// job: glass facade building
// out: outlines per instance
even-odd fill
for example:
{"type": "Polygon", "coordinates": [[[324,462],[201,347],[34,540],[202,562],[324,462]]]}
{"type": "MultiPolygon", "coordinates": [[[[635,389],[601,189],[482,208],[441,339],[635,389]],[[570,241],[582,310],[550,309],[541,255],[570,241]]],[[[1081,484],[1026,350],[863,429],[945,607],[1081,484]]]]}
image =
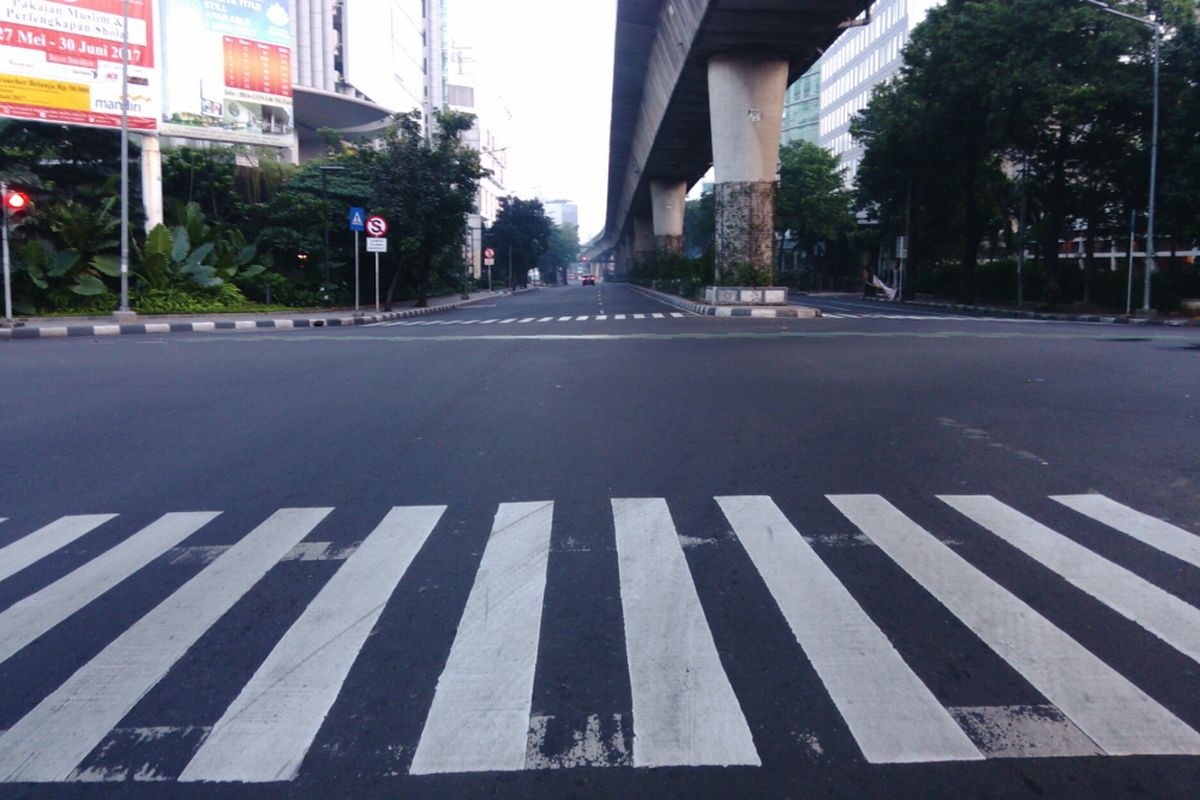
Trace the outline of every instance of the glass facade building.
{"type": "Polygon", "coordinates": [[[846,174],[847,182],[852,182],[864,149],[852,139],[849,130],[851,121],[855,114],[866,107],[875,86],[895,76],[903,64],[902,52],[911,32],[924,18],[929,9],[941,0],[879,0],[871,6],[871,19],[868,25],[851,28],[841,35],[819,61],[820,71],[820,114],[818,143],[836,155],[847,168],[846,174]]]}
{"type": "Polygon", "coordinates": [[[783,119],[782,140],[784,144],[796,141],[804,141],[814,144],[818,143],[819,135],[820,107],[820,85],[821,75],[819,61],[788,88],[785,100],[783,119]]]}

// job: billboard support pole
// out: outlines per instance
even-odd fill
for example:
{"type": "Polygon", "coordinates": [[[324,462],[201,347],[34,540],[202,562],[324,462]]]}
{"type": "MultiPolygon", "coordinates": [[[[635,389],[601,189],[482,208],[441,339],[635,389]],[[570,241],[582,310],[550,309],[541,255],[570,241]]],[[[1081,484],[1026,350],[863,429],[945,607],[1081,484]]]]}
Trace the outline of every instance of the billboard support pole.
{"type": "Polygon", "coordinates": [[[121,57],[122,65],[120,159],[120,203],[121,225],[120,276],[120,305],[116,317],[119,321],[128,321],[133,318],[129,306],[128,285],[129,263],[129,175],[128,140],[129,131],[128,108],[129,22],[129,0],[123,0],[123,20],[121,57]]]}

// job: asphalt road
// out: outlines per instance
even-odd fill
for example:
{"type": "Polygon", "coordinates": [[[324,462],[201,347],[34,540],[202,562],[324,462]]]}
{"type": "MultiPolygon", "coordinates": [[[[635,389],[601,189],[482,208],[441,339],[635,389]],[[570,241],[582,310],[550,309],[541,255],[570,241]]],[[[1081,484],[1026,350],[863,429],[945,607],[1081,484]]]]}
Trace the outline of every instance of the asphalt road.
{"type": "Polygon", "coordinates": [[[539,290],[408,323],[341,329],[19,341],[0,345],[0,750],[0,796],[6,798],[659,797],[1200,797],[1200,331],[1081,324],[868,316],[796,320],[713,319],[684,315],[621,284],[539,290]]]}

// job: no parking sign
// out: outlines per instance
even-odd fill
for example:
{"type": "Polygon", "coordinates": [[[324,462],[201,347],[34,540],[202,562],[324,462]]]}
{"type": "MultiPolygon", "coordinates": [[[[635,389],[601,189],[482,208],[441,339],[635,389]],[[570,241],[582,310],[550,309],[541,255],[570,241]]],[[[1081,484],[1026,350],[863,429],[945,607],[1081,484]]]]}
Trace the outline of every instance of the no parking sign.
{"type": "Polygon", "coordinates": [[[366,221],[366,231],[370,237],[381,237],[386,235],[388,228],[386,220],[379,216],[371,216],[366,221]]]}

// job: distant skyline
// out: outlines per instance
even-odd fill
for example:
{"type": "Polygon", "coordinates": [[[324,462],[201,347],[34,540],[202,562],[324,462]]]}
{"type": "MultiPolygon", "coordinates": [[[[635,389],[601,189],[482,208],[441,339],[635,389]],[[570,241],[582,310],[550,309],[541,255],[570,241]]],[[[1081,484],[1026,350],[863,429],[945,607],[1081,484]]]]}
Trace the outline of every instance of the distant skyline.
{"type": "Polygon", "coordinates": [[[508,190],[524,198],[566,199],[578,204],[581,238],[586,241],[603,230],[606,212],[609,126],[610,122],[616,0],[565,2],[558,0],[447,0],[447,41],[472,49],[477,63],[481,91],[498,92],[512,115],[505,141],[497,145],[509,148],[508,190]]]}

